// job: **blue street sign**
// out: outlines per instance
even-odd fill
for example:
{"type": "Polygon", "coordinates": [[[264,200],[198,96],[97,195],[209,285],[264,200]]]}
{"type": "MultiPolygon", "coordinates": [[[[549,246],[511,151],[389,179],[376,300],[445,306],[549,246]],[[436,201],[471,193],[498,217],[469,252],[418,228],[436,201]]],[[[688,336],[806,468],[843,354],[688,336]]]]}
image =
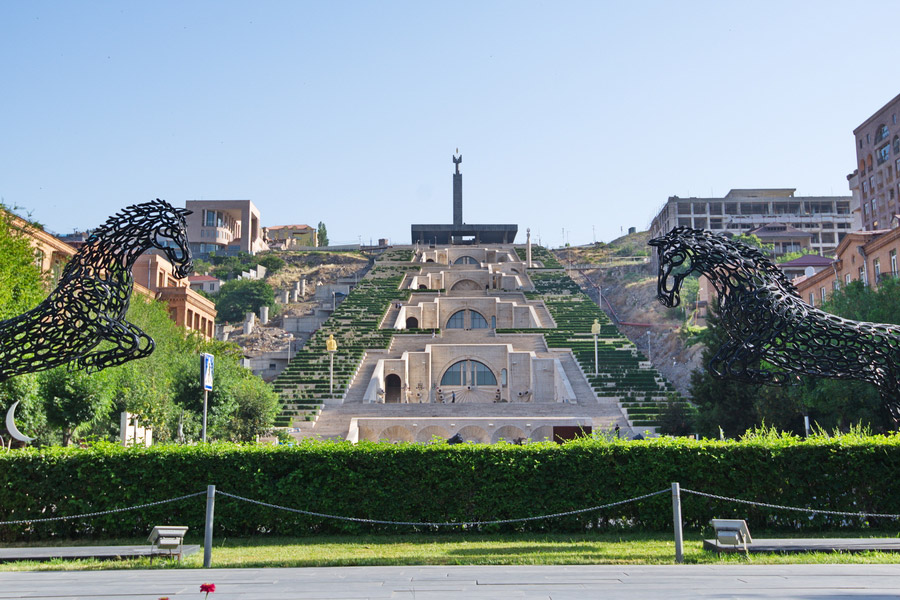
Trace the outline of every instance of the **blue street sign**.
{"type": "Polygon", "coordinates": [[[213,387],[214,356],[215,355],[205,353],[202,356],[202,385],[204,390],[208,391],[212,391],[213,387]]]}

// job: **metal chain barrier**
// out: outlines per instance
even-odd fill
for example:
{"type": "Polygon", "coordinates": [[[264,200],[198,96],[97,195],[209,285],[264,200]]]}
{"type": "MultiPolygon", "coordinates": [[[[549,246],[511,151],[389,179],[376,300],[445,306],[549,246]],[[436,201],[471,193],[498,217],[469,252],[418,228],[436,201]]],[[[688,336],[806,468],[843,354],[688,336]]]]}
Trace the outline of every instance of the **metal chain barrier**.
{"type": "Polygon", "coordinates": [[[327,514],[286,507],[244,497],[216,490],[215,494],[270,508],[316,517],[363,523],[389,525],[440,527],[472,526],[515,523],[562,517],[600,510],[638,501],[658,495],[670,493],[669,489],[665,489],[636,497],[607,504],[564,512],[544,515],[511,519],[504,519],[485,521],[447,522],[425,522],[397,521],[370,519],[327,514]]]}
{"type": "Polygon", "coordinates": [[[119,508],[103,511],[66,516],[62,516],[45,518],[4,521],[0,521],[0,526],[5,525],[28,524],[32,523],[56,521],[93,517],[145,508],[183,500],[189,498],[205,495],[207,491],[203,491],[169,499],[163,500],[125,508],[119,508]]]}
{"type": "Polygon", "coordinates": [[[681,492],[726,501],[735,502],[763,507],[775,509],[795,511],[819,514],[841,516],[864,517],[871,517],[900,519],[900,514],[887,514],[855,512],[836,511],[779,505],[768,503],[758,502],[723,496],[692,490],[685,488],[681,488],[681,492]]]}

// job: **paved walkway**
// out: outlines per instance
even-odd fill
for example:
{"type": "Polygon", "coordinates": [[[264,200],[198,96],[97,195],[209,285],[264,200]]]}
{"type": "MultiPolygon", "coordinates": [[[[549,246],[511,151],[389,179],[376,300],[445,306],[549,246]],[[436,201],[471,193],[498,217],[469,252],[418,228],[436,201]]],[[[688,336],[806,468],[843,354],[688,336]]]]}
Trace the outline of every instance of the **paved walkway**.
{"type": "Polygon", "coordinates": [[[0,598],[71,600],[113,600],[202,599],[200,583],[215,583],[216,589],[210,600],[328,599],[497,600],[510,598],[532,600],[639,599],[751,599],[755,600],[864,598],[868,600],[900,598],[900,565],[847,565],[719,566],[577,566],[505,567],[483,566],[441,567],[358,567],[328,568],[188,570],[0,573],[0,598]]]}

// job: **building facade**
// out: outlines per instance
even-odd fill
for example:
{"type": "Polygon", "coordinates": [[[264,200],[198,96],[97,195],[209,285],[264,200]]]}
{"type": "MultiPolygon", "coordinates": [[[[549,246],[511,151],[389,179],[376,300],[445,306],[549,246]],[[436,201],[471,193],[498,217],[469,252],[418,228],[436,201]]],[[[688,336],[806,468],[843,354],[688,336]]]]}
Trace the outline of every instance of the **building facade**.
{"type": "Polygon", "coordinates": [[[857,168],[848,178],[851,189],[858,193],[859,201],[858,209],[863,230],[870,231],[892,227],[892,219],[900,210],[900,135],[900,96],[899,94],[854,130],[854,136],[856,144],[857,168]]]}
{"type": "Polygon", "coordinates": [[[197,256],[207,256],[212,252],[219,254],[234,254],[241,251],[253,254],[268,249],[261,225],[260,212],[250,200],[187,200],[184,207],[194,212],[186,217],[187,234],[192,252],[197,256]]]}
{"type": "Polygon", "coordinates": [[[899,272],[898,267],[898,252],[900,252],[900,227],[891,230],[862,231],[854,232],[846,236],[837,250],[837,257],[829,267],[810,276],[797,279],[794,283],[802,299],[812,305],[820,306],[829,299],[833,292],[854,281],[860,281],[865,285],[877,286],[885,277],[897,277],[899,272]]]}
{"type": "Polygon", "coordinates": [[[286,249],[299,246],[304,247],[318,247],[317,230],[309,225],[303,224],[296,225],[285,225],[273,226],[264,228],[267,243],[273,247],[277,246],[286,249]]]}
{"type": "Polygon", "coordinates": [[[652,221],[649,229],[653,238],[664,235],[677,226],[707,229],[718,233],[745,234],[755,229],[774,224],[780,224],[810,234],[809,241],[810,247],[820,255],[832,255],[841,240],[853,227],[852,198],[848,196],[804,197],[794,195],[796,190],[792,188],[778,189],[732,189],[724,198],[688,198],[670,197],[652,221]]]}
{"type": "Polygon", "coordinates": [[[189,287],[188,279],[179,279],[174,276],[172,264],[160,255],[150,252],[139,257],[132,270],[135,283],[147,289],[157,299],[167,303],[170,318],[178,325],[209,338],[215,337],[215,319],[217,314],[215,304],[189,287]]]}

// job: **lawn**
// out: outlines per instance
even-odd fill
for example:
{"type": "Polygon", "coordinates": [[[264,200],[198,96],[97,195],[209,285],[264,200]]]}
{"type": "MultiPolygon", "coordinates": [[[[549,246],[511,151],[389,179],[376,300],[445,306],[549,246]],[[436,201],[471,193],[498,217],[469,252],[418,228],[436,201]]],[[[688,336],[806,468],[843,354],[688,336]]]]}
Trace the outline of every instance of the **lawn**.
{"type": "MultiPolygon", "coordinates": [[[[461,565],[519,565],[638,564],[651,565],[674,564],[674,543],[670,534],[609,533],[605,534],[537,534],[358,536],[324,536],[291,538],[262,536],[248,539],[224,539],[215,541],[212,559],[213,568],[238,568],[340,566],[461,565]]],[[[686,564],[722,564],[897,563],[900,556],[889,553],[763,555],[717,554],[704,551],[700,535],[685,535],[684,558],[686,564]]],[[[147,568],[201,568],[203,560],[202,550],[180,562],[168,559],[133,559],[113,561],[78,561],[24,562],[0,564],[0,571],[29,570],[85,570],[147,568]]],[[[819,533],[821,537],[895,537],[897,532],[868,532],[819,533]]],[[[96,540],[96,545],[143,544],[145,540],[96,540]]],[[[203,543],[198,538],[187,543],[203,543]]],[[[74,545],[59,542],[55,545],[74,545]]]]}

